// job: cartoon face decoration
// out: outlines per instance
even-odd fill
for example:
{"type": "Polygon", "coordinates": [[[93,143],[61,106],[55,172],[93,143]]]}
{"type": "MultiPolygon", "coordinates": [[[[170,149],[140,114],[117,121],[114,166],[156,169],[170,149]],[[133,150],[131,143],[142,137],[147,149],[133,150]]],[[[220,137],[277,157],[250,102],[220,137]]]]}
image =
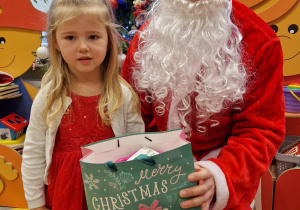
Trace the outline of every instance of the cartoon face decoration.
{"type": "Polygon", "coordinates": [[[300,1],[298,1],[288,12],[276,20],[269,23],[270,27],[275,31],[281,42],[282,47],[284,56],[284,65],[283,72],[284,76],[290,76],[300,74],[300,17],[300,1]]]}
{"type": "Polygon", "coordinates": [[[267,22],[270,26],[275,32],[280,39],[283,51],[284,58],[283,75],[286,76],[300,75],[300,33],[299,29],[300,25],[300,0],[255,0],[251,1],[247,0],[237,0],[239,1],[252,9],[259,16],[266,22],[267,22]]]}
{"type": "Polygon", "coordinates": [[[32,30],[12,28],[0,28],[0,70],[9,74],[15,78],[21,75],[29,69],[33,62],[35,58],[33,53],[40,45],[41,41],[40,36],[41,38],[41,32],[32,30]]]}
{"type": "Polygon", "coordinates": [[[46,13],[35,8],[36,7],[45,6],[40,2],[48,2],[49,0],[42,1],[30,0],[13,0],[15,1],[0,0],[0,71],[8,73],[15,78],[18,77],[27,71],[30,67],[35,59],[34,53],[37,50],[41,43],[41,31],[45,30],[46,22],[46,13]]]}

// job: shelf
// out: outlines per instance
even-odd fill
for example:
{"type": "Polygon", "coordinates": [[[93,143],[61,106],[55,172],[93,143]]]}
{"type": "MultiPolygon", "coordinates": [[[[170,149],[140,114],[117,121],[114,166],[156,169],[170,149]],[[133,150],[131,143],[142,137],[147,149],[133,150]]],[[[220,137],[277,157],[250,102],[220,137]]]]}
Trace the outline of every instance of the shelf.
{"type": "Polygon", "coordinates": [[[13,140],[0,140],[0,144],[2,144],[7,146],[13,149],[19,149],[23,148],[24,144],[25,134],[23,134],[23,135],[18,138],[19,139],[13,140]]]}
{"type": "Polygon", "coordinates": [[[300,113],[291,113],[285,112],[285,117],[289,117],[294,118],[300,117],[300,113]]]}
{"type": "Polygon", "coordinates": [[[0,95],[0,100],[6,100],[15,98],[23,96],[22,95],[22,93],[18,93],[18,94],[10,96],[5,96],[7,97],[1,96],[0,95]]]}
{"type": "Polygon", "coordinates": [[[24,147],[24,143],[20,143],[18,144],[3,144],[6,145],[8,147],[10,147],[12,149],[22,149],[24,147]]]}

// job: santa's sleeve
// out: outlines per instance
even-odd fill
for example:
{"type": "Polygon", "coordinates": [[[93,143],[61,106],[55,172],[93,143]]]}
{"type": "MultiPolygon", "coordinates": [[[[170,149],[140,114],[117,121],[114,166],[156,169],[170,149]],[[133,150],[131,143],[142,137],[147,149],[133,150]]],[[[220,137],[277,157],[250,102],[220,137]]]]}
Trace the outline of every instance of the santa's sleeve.
{"type": "Polygon", "coordinates": [[[283,73],[282,69],[283,63],[283,56],[279,38],[273,38],[262,46],[257,52],[252,62],[253,63],[252,72],[249,72],[250,76],[246,94],[244,96],[243,106],[241,111],[235,111],[233,118],[234,124],[231,135],[228,139],[227,144],[221,150],[217,158],[212,158],[205,161],[197,162],[201,166],[207,168],[214,174],[216,182],[216,193],[217,197],[214,209],[228,209],[237,205],[246,207],[254,199],[260,177],[267,171],[270,164],[284,138],[285,132],[285,115],[283,89],[283,73]]]}

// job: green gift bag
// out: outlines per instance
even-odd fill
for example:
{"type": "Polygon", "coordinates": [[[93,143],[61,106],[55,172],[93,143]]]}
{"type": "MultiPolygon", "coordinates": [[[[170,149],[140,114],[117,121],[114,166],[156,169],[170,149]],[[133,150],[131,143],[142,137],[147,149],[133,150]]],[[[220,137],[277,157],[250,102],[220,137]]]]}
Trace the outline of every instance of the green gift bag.
{"type": "MultiPolygon", "coordinates": [[[[197,182],[187,182],[187,176],[194,171],[193,157],[190,143],[185,140],[184,131],[180,129],[162,132],[135,134],[113,138],[84,146],[81,148],[83,156],[80,162],[83,180],[86,198],[89,210],[114,210],[118,209],[133,210],[180,210],[180,204],[184,199],[180,198],[179,191],[196,185],[197,182]],[[145,146],[160,153],[151,157],[144,155],[139,155],[136,159],[124,162],[114,162],[120,158],[127,157],[145,146]]],[[[191,209],[200,209],[200,207],[191,209]]]]}

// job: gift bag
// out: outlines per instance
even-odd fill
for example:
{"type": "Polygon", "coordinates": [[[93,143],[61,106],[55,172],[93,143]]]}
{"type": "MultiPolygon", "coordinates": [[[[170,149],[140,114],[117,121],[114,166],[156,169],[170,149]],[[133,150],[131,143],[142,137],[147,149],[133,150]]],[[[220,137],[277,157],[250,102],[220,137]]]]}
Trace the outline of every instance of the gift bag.
{"type": "MultiPolygon", "coordinates": [[[[197,182],[187,182],[187,176],[194,171],[193,157],[190,143],[185,140],[184,131],[180,129],[162,132],[135,134],[113,138],[86,145],[81,148],[83,156],[80,162],[83,180],[86,198],[89,210],[111,210],[115,209],[136,210],[176,210],[181,209],[180,204],[184,199],[180,198],[179,193],[180,190],[197,185],[197,182]],[[159,154],[149,157],[145,155],[140,155],[133,160],[122,162],[114,162],[118,159],[129,156],[140,149],[145,146],[153,150],[161,152],[159,154]]],[[[190,209],[200,209],[200,207],[190,209]]]]}

